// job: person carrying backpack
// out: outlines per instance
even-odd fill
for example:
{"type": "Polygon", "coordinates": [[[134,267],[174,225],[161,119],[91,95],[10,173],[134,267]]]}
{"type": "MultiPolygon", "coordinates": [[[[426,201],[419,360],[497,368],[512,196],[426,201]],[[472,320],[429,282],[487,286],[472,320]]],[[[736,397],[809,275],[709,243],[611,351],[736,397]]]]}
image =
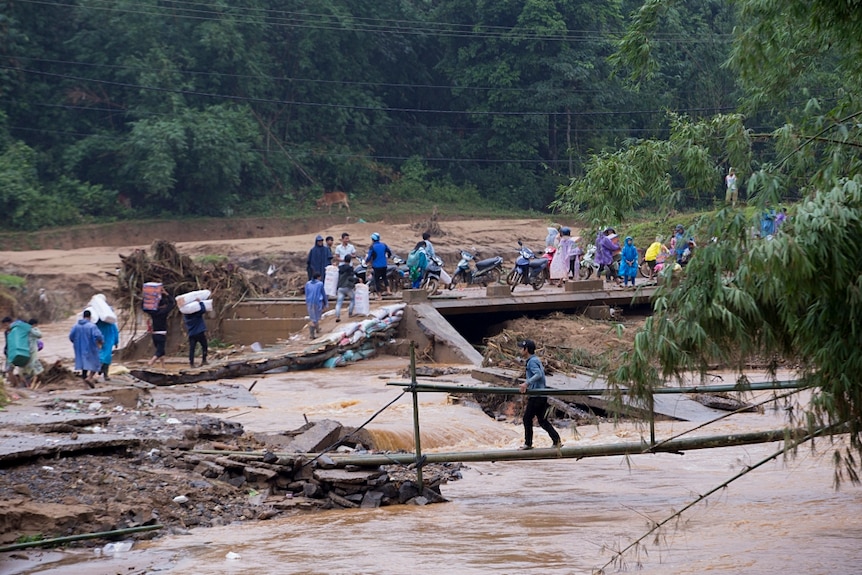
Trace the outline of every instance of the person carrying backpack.
{"type": "Polygon", "coordinates": [[[413,289],[418,289],[421,285],[424,274],[428,264],[428,257],[425,249],[426,245],[426,241],[420,241],[409,254],[406,262],[408,266],[413,289]]]}
{"type": "Polygon", "coordinates": [[[337,295],[335,309],[335,323],[341,322],[340,311],[345,298],[349,300],[348,317],[354,316],[355,294],[355,286],[358,280],[351,262],[353,258],[349,254],[344,256],[344,260],[338,267],[338,272],[337,295]]]}

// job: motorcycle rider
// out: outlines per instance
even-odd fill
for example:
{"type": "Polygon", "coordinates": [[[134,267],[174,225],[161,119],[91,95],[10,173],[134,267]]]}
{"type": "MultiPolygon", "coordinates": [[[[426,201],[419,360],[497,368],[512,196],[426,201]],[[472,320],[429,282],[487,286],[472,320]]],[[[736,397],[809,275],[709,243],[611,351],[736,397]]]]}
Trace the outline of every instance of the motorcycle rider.
{"type": "Polygon", "coordinates": [[[377,298],[381,298],[381,288],[386,290],[382,295],[392,295],[387,275],[388,259],[392,257],[392,253],[389,247],[380,240],[380,234],[376,232],[371,234],[372,245],[369,248],[367,255],[365,259],[366,264],[370,264],[372,268],[377,289],[377,298]]]}

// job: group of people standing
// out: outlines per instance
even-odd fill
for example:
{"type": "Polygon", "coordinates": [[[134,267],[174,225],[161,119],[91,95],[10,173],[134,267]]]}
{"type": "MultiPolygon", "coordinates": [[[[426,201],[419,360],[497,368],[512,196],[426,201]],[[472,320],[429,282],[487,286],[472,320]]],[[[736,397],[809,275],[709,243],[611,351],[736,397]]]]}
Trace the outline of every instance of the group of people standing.
{"type": "Polygon", "coordinates": [[[607,281],[613,281],[626,287],[630,284],[634,288],[639,264],[639,253],[631,236],[627,236],[621,246],[619,236],[613,227],[607,227],[597,235],[595,243],[596,249],[595,262],[599,266],[597,272],[600,277],[604,272],[607,281]]]}
{"type": "MultiPolygon", "coordinates": [[[[310,250],[306,261],[308,278],[304,290],[307,309],[310,321],[309,325],[311,338],[317,338],[320,320],[329,303],[329,298],[325,290],[324,281],[327,265],[337,265],[338,273],[335,310],[335,322],[341,322],[341,310],[345,300],[349,302],[348,316],[353,317],[355,306],[355,285],[361,281],[355,272],[354,261],[357,257],[357,250],[350,240],[350,234],[345,232],[341,234],[341,242],[335,246],[333,236],[316,235],[315,244],[310,250]]],[[[376,299],[393,293],[388,276],[388,264],[392,254],[390,247],[382,241],[379,233],[375,232],[370,235],[371,243],[363,261],[369,267],[377,287],[376,299]]],[[[434,256],[433,246],[430,241],[430,233],[424,232],[422,238],[408,256],[407,261],[413,286],[418,288],[428,263],[434,256]]]]}

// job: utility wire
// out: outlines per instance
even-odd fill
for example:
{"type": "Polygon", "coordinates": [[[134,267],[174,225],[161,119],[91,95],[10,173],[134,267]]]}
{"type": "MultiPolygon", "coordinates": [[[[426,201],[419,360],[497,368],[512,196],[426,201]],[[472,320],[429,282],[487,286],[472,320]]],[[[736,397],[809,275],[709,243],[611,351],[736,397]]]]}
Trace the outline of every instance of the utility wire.
{"type": "MultiPolygon", "coordinates": [[[[85,83],[89,82],[116,87],[150,91],[243,102],[343,109],[366,111],[423,114],[439,114],[473,116],[568,116],[577,117],[604,116],[623,116],[645,114],[666,114],[666,109],[643,110],[576,112],[554,111],[494,111],[472,110],[451,110],[363,106],[344,104],[239,96],[151,86],[62,74],[37,70],[0,65],[0,70],[14,70],[19,72],[85,83]]],[[[734,106],[716,108],[694,108],[673,110],[679,112],[713,112],[735,110],[734,106]]]]}
{"type": "MultiPolygon", "coordinates": [[[[20,4],[27,4],[106,11],[113,13],[176,18],[205,21],[220,21],[227,13],[234,23],[273,26],[303,29],[397,34],[480,39],[500,39],[512,42],[525,40],[567,42],[600,41],[613,41],[622,37],[622,32],[607,32],[600,30],[562,30],[557,34],[546,34],[504,26],[499,26],[475,22],[462,24],[415,20],[390,20],[349,15],[330,15],[305,12],[292,12],[232,6],[217,10],[211,5],[187,2],[173,2],[177,9],[144,5],[137,9],[119,8],[113,3],[93,0],[86,6],[69,3],[40,0],[16,0],[20,4]]],[[[652,41],[675,43],[712,43],[719,39],[730,43],[733,36],[729,33],[719,33],[703,37],[685,34],[659,33],[650,36],[652,41]]]]}

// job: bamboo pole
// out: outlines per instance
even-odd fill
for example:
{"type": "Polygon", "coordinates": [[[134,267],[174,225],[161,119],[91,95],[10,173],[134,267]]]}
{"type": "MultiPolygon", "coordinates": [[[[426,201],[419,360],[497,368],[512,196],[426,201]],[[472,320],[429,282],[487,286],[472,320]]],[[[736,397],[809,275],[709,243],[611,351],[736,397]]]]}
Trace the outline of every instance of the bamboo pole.
{"type": "MultiPolygon", "coordinates": [[[[806,388],[810,386],[801,383],[796,380],[775,382],[753,383],[742,385],[727,384],[723,385],[678,387],[659,387],[652,390],[653,394],[717,393],[806,388]]],[[[425,383],[418,383],[415,388],[418,392],[473,393],[513,395],[520,394],[518,388],[510,387],[490,387],[451,385],[425,383]]],[[[610,389],[566,389],[545,388],[538,390],[528,390],[526,395],[601,395],[610,389]]],[[[404,382],[388,382],[390,386],[410,387],[414,384],[404,382]]],[[[634,394],[631,390],[620,388],[612,391],[624,394],[634,394]]]]}
{"type": "MultiPolygon", "coordinates": [[[[461,452],[425,453],[426,463],[463,462],[488,462],[551,459],[558,459],[629,455],[664,452],[679,453],[690,450],[737,446],[781,441],[787,438],[806,434],[803,430],[776,429],[767,431],[678,439],[659,443],[652,447],[646,442],[635,442],[581,446],[564,446],[560,448],[538,448],[530,450],[504,450],[461,452]]],[[[366,467],[396,464],[411,464],[415,457],[412,453],[389,453],[387,454],[360,454],[346,455],[332,454],[331,456],[337,467],[352,465],[366,467]]],[[[815,430],[815,434],[823,434],[825,428],[815,430]]]]}
{"type": "Polygon", "coordinates": [[[89,533],[55,538],[0,546],[0,552],[5,552],[28,548],[54,545],[83,540],[101,538],[108,538],[140,532],[150,531],[163,528],[160,523],[155,525],[144,526],[101,532],[89,533]]]}
{"type": "Polygon", "coordinates": [[[415,446],[415,462],[417,473],[417,482],[420,495],[424,492],[423,470],[422,469],[423,465],[420,436],[419,413],[419,404],[418,393],[416,389],[416,372],[415,349],[415,343],[411,341],[410,348],[410,369],[412,384],[411,383],[413,406],[414,440],[415,446]]]}

